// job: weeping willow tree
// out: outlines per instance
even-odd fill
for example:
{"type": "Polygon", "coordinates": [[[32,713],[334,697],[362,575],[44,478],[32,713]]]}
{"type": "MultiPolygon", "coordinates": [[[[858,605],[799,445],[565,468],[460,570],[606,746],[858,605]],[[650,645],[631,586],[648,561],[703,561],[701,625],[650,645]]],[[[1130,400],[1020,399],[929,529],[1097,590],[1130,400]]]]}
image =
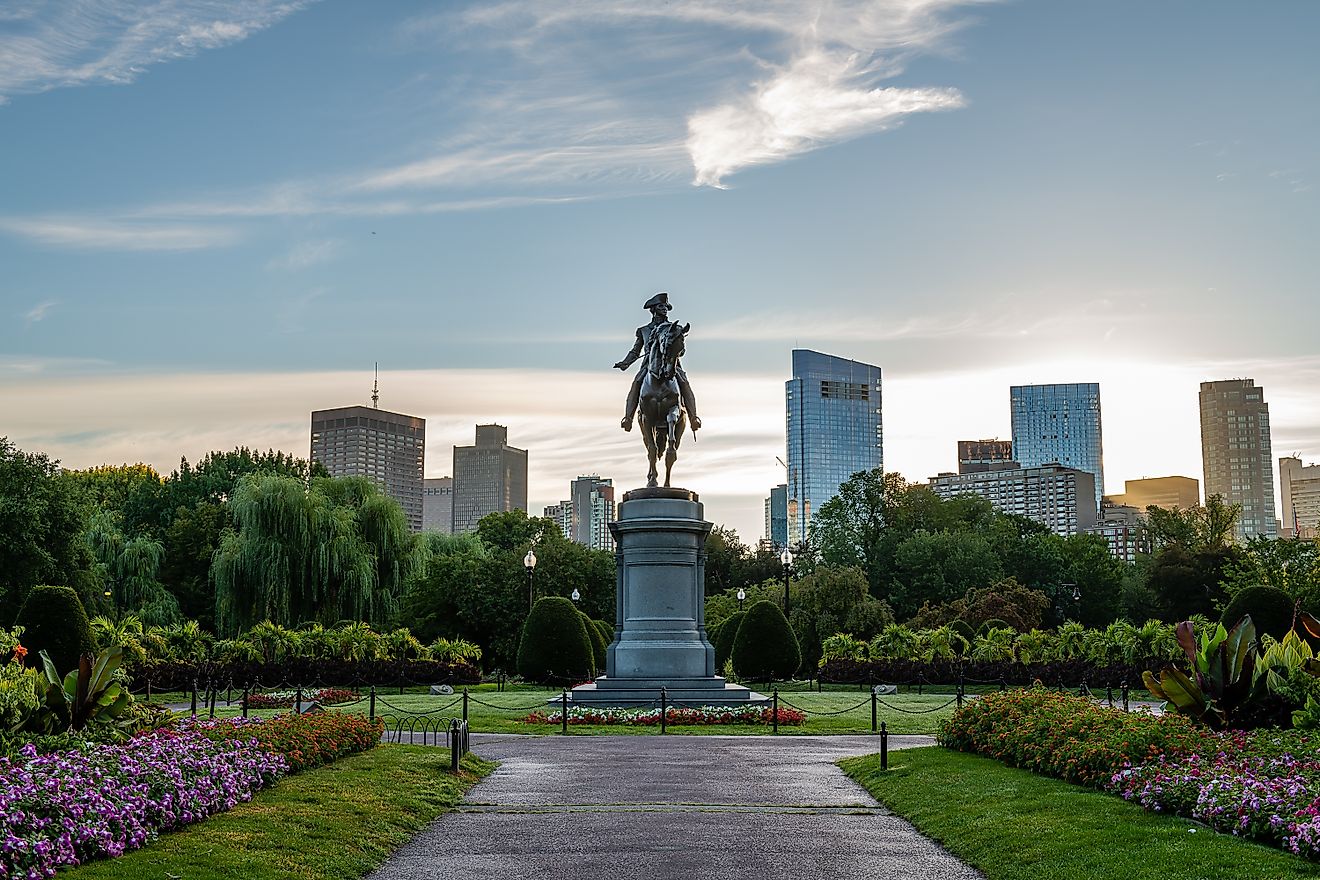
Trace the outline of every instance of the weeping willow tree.
{"type": "Polygon", "coordinates": [[[124,534],[117,514],[102,510],[90,517],[84,535],[84,540],[91,551],[114,606],[131,611],[147,625],[169,625],[181,619],[177,601],[159,581],[160,570],[165,558],[165,551],[162,544],[144,534],[129,537],[124,534]]]}
{"type": "Polygon", "coordinates": [[[393,614],[403,583],[411,576],[419,558],[418,542],[397,505],[363,478],[315,479],[310,489],[293,477],[256,473],[240,479],[229,502],[233,525],[223,533],[210,570],[216,587],[216,623],[223,635],[233,636],[264,620],[288,627],[308,620],[327,624],[346,619],[382,624],[393,614]]]}

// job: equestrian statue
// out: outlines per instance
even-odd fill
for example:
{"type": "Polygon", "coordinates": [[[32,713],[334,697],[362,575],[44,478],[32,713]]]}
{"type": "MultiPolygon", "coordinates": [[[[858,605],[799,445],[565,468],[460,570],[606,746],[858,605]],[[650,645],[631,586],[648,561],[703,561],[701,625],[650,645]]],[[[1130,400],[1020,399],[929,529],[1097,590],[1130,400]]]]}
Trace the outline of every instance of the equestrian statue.
{"type": "Polygon", "coordinates": [[[667,293],[661,292],[650,298],[643,306],[652,313],[652,322],[637,329],[634,346],[625,358],[614,365],[617,369],[626,370],[640,358],[644,361],[631,386],[621,427],[631,432],[634,416],[638,418],[649,461],[648,487],[658,486],[657,460],[663,456],[666,464],[665,487],[670,487],[670,476],[686,425],[690,422],[694,434],[702,426],[696,410],[696,401],[680,360],[685,351],[685,340],[691,324],[679,325],[668,321],[670,306],[667,293]]]}

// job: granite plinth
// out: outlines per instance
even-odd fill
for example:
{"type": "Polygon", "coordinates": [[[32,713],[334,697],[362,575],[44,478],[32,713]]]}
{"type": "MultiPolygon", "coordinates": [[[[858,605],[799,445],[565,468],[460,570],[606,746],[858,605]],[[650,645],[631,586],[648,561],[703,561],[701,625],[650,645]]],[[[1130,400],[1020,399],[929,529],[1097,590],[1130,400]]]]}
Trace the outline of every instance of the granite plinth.
{"type": "Polygon", "coordinates": [[[712,526],[703,519],[704,509],[694,491],[678,488],[649,488],[627,491],[617,510],[617,520],[609,524],[616,543],[616,621],[614,637],[607,651],[606,674],[593,683],[573,689],[572,698],[575,704],[599,706],[634,706],[658,703],[662,687],[669,702],[697,705],[742,705],[767,699],[741,686],[727,684],[714,667],[714,650],[705,631],[704,592],[705,540],[712,526]]]}

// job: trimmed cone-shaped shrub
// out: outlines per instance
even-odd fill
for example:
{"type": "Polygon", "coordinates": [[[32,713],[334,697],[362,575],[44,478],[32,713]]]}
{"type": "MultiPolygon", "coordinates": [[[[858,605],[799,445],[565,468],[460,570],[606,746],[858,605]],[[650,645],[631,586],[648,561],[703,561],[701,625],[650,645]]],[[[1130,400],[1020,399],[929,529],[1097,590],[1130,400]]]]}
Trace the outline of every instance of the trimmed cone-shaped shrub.
{"type": "Polygon", "coordinates": [[[517,664],[518,672],[524,679],[542,683],[568,684],[588,680],[594,663],[592,644],[587,632],[585,618],[568,598],[551,596],[538,599],[525,621],[518,651],[517,664]]]}
{"type": "Polygon", "coordinates": [[[593,620],[592,623],[598,630],[604,639],[607,649],[614,639],[614,624],[608,622],[603,620],[593,620]]]}
{"type": "Polygon", "coordinates": [[[96,645],[84,607],[73,589],[63,586],[36,586],[31,589],[15,621],[15,626],[25,628],[20,641],[28,651],[27,661],[29,665],[40,665],[38,651],[46,651],[61,677],[78,666],[82,654],[96,654],[96,645]]]}
{"type": "Polygon", "coordinates": [[[966,649],[970,649],[975,640],[976,632],[966,621],[960,619],[956,619],[948,624],[949,629],[961,636],[966,640],[966,649]]]}
{"type": "Polygon", "coordinates": [[[595,622],[586,615],[582,614],[584,627],[592,648],[593,664],[593,669],[598,673],[605,669],[607,648],[608,644],[595,622]]]}
{"type": "Polygon", "coordinates": [[[1221,620],[1226,629],[1231,630],[1245,615],[1250,615],[1258,634],[1267,634],[1279,640],[1292,628],[1294,615],[1294,601],[1282,590],[1269,586],[1253,586],[1239,592],[1224,610],[1221,620]]]}
{"type": "Polygon", "coordinates": [[[733,667],[740,677],[752,681],[768,681],[793,677],[801,663],[801,653],[797,639],[778,604],[767,600],[760,600],[747,611],[734,640],[731,659],[733,667]]]}
{"type": "Polygon", "coordinates": [[[734,642],[741,624],[747,613],[739,611],[727,618],[720,624],[718,632],[712,641],[715,648],[715,664],[716,674],[721,674],[732,653],[734,642]]]}

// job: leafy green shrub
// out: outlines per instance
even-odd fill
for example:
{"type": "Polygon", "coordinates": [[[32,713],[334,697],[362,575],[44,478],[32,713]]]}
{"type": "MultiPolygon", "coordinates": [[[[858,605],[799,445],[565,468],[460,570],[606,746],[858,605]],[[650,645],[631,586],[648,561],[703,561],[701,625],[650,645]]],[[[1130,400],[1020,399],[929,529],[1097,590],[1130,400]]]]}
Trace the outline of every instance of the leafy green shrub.
{"type": "Polygon", "coordinates": [[[976,635],[984,635],[994,629],[1003,629],[1014,630],[1005,620],[997,618],[991,618],[984,621],[978,629],[976,635]]]}
{"type": "Polygon", "coordinates": [[[734,640],[730,661],[743,679],[767,681],[792,677],[801,664],[801,653],[797,639],[778,604],[765,600],[756,603],[747,611],[734,640]]]}
{"type": "Polygon", "coordinates": [[[1253,586],[1239,592],[1224,610],[1221,621],[1226,630],[1230,630],[1245,616],[1250,616],[1259,634],[1268,635],[1280,640],[1293,628],[1295,607],[1293,599],[1280,589],[1269,586],[1253,586]]]}
{"type": "Polygon", "coordinates": [[[568,598],[551,596],[538,599],[524,624],[517,657],[517,668],[520,675],[527,680],[545,683],[564,683],[570,680],[582,681],[589,678],[594,661],[592,645],[586,629],[583,616],[568,598]]]}
{"type": "Polygon", "coordinates": [[[1038,688],[992,693],[966,703],[941,725],[937,739],[945,747],[982,754],[1022,768],[1082,785],[1102,786],[1126,766],[1142,764],[1162,755],[1171,760],[1193,754],[1212,753],[1220,747],[1213,733],[1182,715],[1168,714],[1159,717],[1110,709],[1088,699],[1038,688]]]}
{"type": "Polygon", "coordinates": [[[715,652],[715,668],[722,671],[731,657],[739,628],[746,616],[746,612],[739,611],[722,621],[717,637],[714,642],[715,652]]]}
{"type": "Polygon", "coordinates": [[[582,616],[584,627],[592,648],[593,664],[593,669],[598,672],[603,671],[606,665],[606,655],[608,644],[595,622],[584,613],[579,612],[582,616]]]}
{"type": "Polygon", "coordinates": [[[847,633],[838,633],[825,639],[822,644],[822,654],[820,666],[831,660],[853,660],[860,661],[868,659],[868,643],[847,633]]]}
{"type": "Polygon", "coordinates": [[[614,624],[608,622],[603,620],[592,620],[591,622],[601,634],[604,640],[607,649],[614,639],[614,624]]]}
{"type": "Polygon", "coordinates": [[[59,674],[63,675],[78,667],[80,656],[96,653],[96,644],[87,615],[76,593],[70,587],[54,586],[36,586],[30,590],[16,620],[16,626],[24,628],[23,643],[28,650],[26,662],[30,665],[40,665],[38,653],[45,650],[59,674]]]}

